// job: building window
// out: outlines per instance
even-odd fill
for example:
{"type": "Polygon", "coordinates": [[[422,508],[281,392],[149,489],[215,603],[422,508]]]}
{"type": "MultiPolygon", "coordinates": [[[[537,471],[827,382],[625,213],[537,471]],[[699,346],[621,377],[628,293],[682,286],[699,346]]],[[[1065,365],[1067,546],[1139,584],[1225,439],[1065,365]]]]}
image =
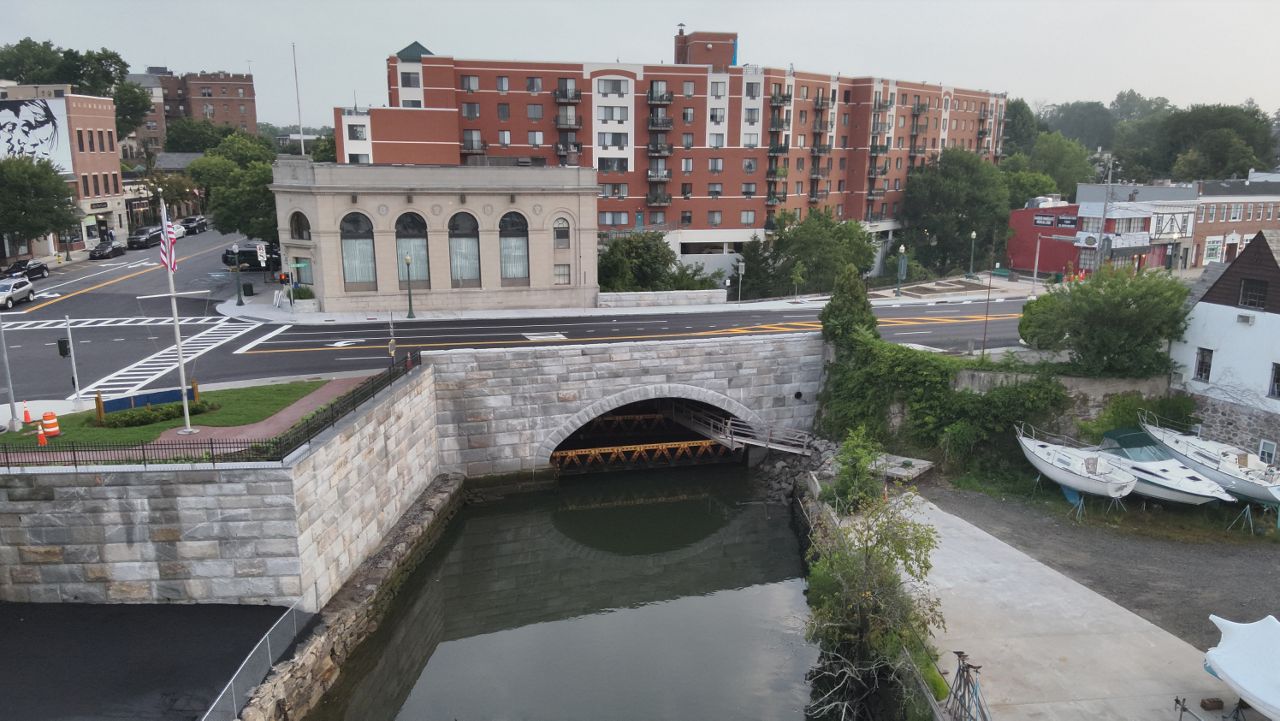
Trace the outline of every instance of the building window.
{"type": "Polygon", "coordinates": [[[1268,388],[1268,396],[1274,398],[1280,398],[1280,363],[1273,363],[1272,368],[1270,382],[1268,388]]]}
{"type": "Polygon", "coordinates": [[[509,103],[499,103],[497,106],[497,118],[501,121],[505,121],[509,120],[510,114],[510,107],[509,103]]]}
{"type": "Polygon", "coordinates": [[[710,82],[710,94],[712,98],[720,98],[724,97],[726,89],[726,83],[722,81],[710,82]]]}
{"type": "Polygon", "coordinates": [[[722,223],[722,212],[718,210],[708,211],[708,225],[711,227],[719,227],[722,223]]]}
{"type": "Polygon", "coordinates": [[[119,174],[113,172],[111,176],[112,178],[112,192],[115,194],[120,194],[119,174]]]}
{"type": "Polygon", "coordinates": [[[401,100],[401,108],[422,108],[422,101],[416,100],[401,100]]]}
{"type": "Polygon", "coordinates": [[[683,81],[683,94],[686,98],[690,98],[694,96],[695,90],[695,83],[692,81],[683,81]]]}
{"type": "Polygon", "coordinates": [[[680,226],[687,226],[692,224],[692,211],[688,210],[682,210],[680,218],[680,226]]]}
{"type": "Polygon", "coordinates": [[[528,131],[528,141],[529,145],[536,148],[542,146],[544,138],[542,131],[528,131]]]}
{"type": "Polygon", "coordinates": [[[511,130],[498,130],[498,141],[501,146],[506,147],[510,145],[511,141],[511,130]]]}
{"type": "Polygon", "coordinates": [[[1246,209],[1245,221],[1252,221],[1253,219],[1254,203],[1248,203],[1246,209]]]}
{"type": "Polygon", "coordinates": [[[694,142],[694,135],[691,133],[682,133],[682,145],[684,149],[692,149],[694,142]]]}
{"type": "Polygon", "coordinates": [[[460,89],[467,92],[475,92],[479,90],[479,76],[473,75],[462,75],[460,78],[460,89]]]}
{"type": "Polygon", "coordinates": [[[614,106],[600,105],[597,109],[597,116],[599,120],[604,122],[615,121],[619,123],[625,122],[629,116],[627,107],[623,106],[614,106]]]}
{"type": "Polygon", "coordinates": [[[755,210],[744,210],[740,212],[740,221],[743,226],[753,226],[755,223],[755,210]]]}
{"type": "Polygon", "coordinates": [[[599,172],[628,172],[629,162],[629,158],[598,158],[598,168],[599,172]]]}
{"type": "Polygon", "coordinates": [[[100,183],[98,174],[93,174],[91,177],[92,186],[93,190],[93,195],[96,196],[100,195],[100,183]]]}
{"type": "Polygon", "coordinates": [[[747,82],[745,85],[745,96],[749,99],[755,99],[760,97],[761,85],[759,82],[747,82]]]}
{"type": "Polygon", "coordinates": [[[599,212],[599,225],[627,225],[630,221],[630,217],[627,211],[615,211],[611,212],[599,212]]]}
{"type": "Polygon", "coordinates": [[[213,97],[212,87],[205,86],[200,88],[200,97],[213,97]]]}
{"type": "Polygon", "coordinates": [[[757,160],[753,158],[745,158],[742,162],[742,167],[744,174],[753,174],[757,168],[757,160]]]}
{"type": "Polygon", "coordinates": [[[105,135],[103,130],[97,130],[97,140],[98,148],[99,152],[106,152],[107,150],[105,142],[105,135]]]}
{"type": "Polygon", "coordinates": [[[496,76],[496,88],[499,93],[505,93],[509,91],[509,76],[496,76]]]}
{"type": "Polygon", "coordinates": [[[480,107],[478,103],[462,103],[462,117],[465,119],[477,119],[480,115],[480,107]]]}
{"type": "Polygon", "coordinates": [[[417,88],[421,87],[420,74],[415,72],[400,72],[400,85],[404,88],[417,88]]]}
{"type": "Polygon", "coordinates": [[[628,133],[613,133],[601,132],[597,134],[598,136],[598,143],[601,149],[612,146],[619,150],[626,149],[628,142],[628,133]]]}
{"type": "Polygon", "coordinates": [[[1231,209],[1230,222],[1236,222],[1240,221],[1242,216],[1243,204],[1239,203],[1231,204],[1231,209]]]}
{"type": "Polygon", "coordinates": [[[690,107],[682,108],[681,115],[682,113],[682,121],[687,124],[694,122],[694,108],[690,107]]]}
{"type": "Polygon", "coordinates": [[[625,198],[627,195],[627,183],[605,183],[600,185],[599,197],[604,198],[612,197],[615,198],[625,198]]]}
{"type": "Polygon", "coordinates": [[[313,269],[310,257],[293,257],[293,263],[296,282],[302,285],[314,285],[314,280],[313,269]]]}
{"type": "Polygon", "coordinates": [[[543,106],[540,104],[530,104],[526,106],[527,119],[533,121],[538,121],[542,120],[544,116],[543,111],[543,106]]]}
{"type": "Polygon", "coordinates": [[[501,280],[503,286],[529,286],[529,267],[528,226],[527,221],[521,213],[509,212],[502,217],[499,224],[499,231],[501,280]]]}
{"type": "Polygon", "coordinates": [[[685,174],[689,174],[693,172],[693,159],[686,157],[680,159],[681,165],[681,171],[685,174]]]}
{"type": "Polygon", "coordinates": [[[87,174],[81,176],[82,193],[81,194],[82,197],[87,197],[90,195],[89,188],[89,178],[87,174]]]}
{"type": "Polygon", "coordinates": [[[723,193],[723,183],[708,183],[708,193],[711,198],[719,198],[723,193]]]}
{"type": "Polygon", "coordinates": [[[741,192],[743,196],[749,198],[753,197],[757,189],[756,183],[750,182],[748,183],[742,183],[741,188],[741,192]]]}
{"type": "Polygon", "coordinates": [[[296,240],[311,240],[311,231],[308,218],[302,212],[293,212],[290,217],[290,238],[296,240]]]}
{"type": "Polygon", "coordinates": [[[396,239],[396,258],[398,269],[399,288],[403,290],[409,288],[429,288],[429,264],[427,246],[427,228],[425,220],[417,213],[405,213],[398,218],[395,225],[396,239]],[[406,264],[406,258],[411,262],[406,264]]]}
{"type": "Polygon", "coordinates": [[[721,124],[725,121],[726,111],[724,108],[712,108],[710,111],[710,122],[713,124],[721,124]]]}
{"type": "Polygon", "coordinates": [[[1277,444],[1271,440],[1261,439],[1259,445],[1258,455],[1261,461],[1269,465],[1275,463],[1276,459],[1277,444]]]}
{"type": "Polygon", "coordinates": [[[1197,350],[1193,380],[1208,382],[1210,377],[1213,354],[1212,350],[1204,348],[1198,348],[1197,350]]]}
{"type": "Polygon", "coordinates": [[[650,224],[660,226],[665,224],[665,211],[652,211],[650,214],[650,224]]]}
{"type": "Polygon", "coordinates": [[[571,281],[571,272],[569,264],[555,264],[553,267],[554,285],[569,285],[571,281]]]}
{"type": "Polygon", "coordinates": [[[553,228],[554,248],[559,250],[570,249],[570,225],[568,220],[564,218],[557,218],[553,224],[553,228]]]}
{"type": "Polygon", "coordinates": [[[242,98],[245,97],[245,89],[243,88],[237,88],[237,96],[242,98]]]}
{"type": "Polygon", "coordinates": [[[1239,305],[1244,307],[1262,310],[1266,310],[1266,300],[1268,289],[1268,283],[1263,280],[1245,278],[1241,282],[1239,305]]]}
{"type": "Polygon", "coordinates": [[[628,81],[625,79],[599,79],[597,82],[597,89],[600,94],[607,96],[613,94],[620,96],[625,95],[628,91],[628,81]]]}
{"type": "Polygon", "coordinates": [[[367,126],[362,124],[353,124],[347,126],[347,139],[359,141],[367,140],[367,126]]]}
{"type": "Polygon", "coordinates": [[[759,133],[746,133],[744,136],[743,146],[747,148],[754,148],[758,146],[759,142],[759,133]]]}
{"type": "Polygon", "coordinates": [[[480,287],[480,260],[478,223],[471,214],[463,212],[452,215],[448,226],[451,282],[452,288],[480,287]]]}
{"type": "Polygon", "coordinates": [[[723,158],[708,158],[708,168],[710,172],[715,173],[723,172],[724,164],[723,158]]]}
{"type": "Polygon", "coordinates": [[[1216,216],[1217,204],[1212,204],[1208,206],[1208,211],[1207,222],[1215,222],[1216,216]]]}
{"type": "Polygon", "coordinates": [[[362,213],[349,213],[340,222],[340,239],[345,291],[350,292],[377,291],[374,245],[374,233],[371,221],[362,213]]]}
{"type": "Polygon", "coordinates": [[[724,133],[712,133],[710,136],[710,147],[715,148],[719,148],[724,147],[725,137],[724,133]]]}
{"type": "Polygon", "coordinates": [[[689,199],[692,197],[693,189],[693,183],[681,183],[681,194],[684,199],[689,199]]]}

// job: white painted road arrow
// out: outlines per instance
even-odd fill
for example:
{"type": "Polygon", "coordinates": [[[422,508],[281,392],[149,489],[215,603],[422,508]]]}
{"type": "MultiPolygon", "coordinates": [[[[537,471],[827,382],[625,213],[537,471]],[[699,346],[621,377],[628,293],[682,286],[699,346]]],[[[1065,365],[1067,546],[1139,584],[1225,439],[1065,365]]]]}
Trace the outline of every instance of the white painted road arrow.
{"type": "Polygon", "coordinates": [[[52,292],[42,292],[37,294],[33,297],[37,299],[46,298],[53,298],[60,297],[62,293],[52,292]]]}
{"type": "Polygon", "coordinates": [[[354,345],[358,343],[358,341],[348,340],[343,340],[330,343],[326,344],[327,347],[331,347],[340,348],[349,346],[354,345]]]}

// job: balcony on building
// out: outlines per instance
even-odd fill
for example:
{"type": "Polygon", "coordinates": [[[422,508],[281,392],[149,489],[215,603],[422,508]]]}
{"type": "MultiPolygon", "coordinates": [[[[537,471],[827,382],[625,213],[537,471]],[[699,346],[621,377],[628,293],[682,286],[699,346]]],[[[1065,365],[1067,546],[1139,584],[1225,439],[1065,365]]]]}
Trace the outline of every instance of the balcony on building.
{"type": "Polygon", "coordinates": [[[651,105],[669,105],[673,100],[674,94],[670,91],[660,91],[651,87],[646,94],[647,102],[651,105]]]}
{"type": "Polygon", "coordinates": [[[563,156],[568,154],[570,152],[581,152],[582,146],[581,142],[572,142],[568,143],[557,143],[555,147],[557,155],[563,156]]]}
{"type": "Polygon", "coordinates": [[[656,207],[661,207],[670,206],[673,197],[668,193],[648,193],[646,196],[646,205],[656,207]]]}
{"type": "Polygon", "coordinates": [[[553,98],[557,104],[577,104],[581,102],[582,94],[581,90],[570,88],[556,88],[553,92],[553,98]]]}
{"type": "Polygon", "coordinates": [[[581,116],[570,116],[557,114],[555,120],[555,125],[558,130],[579,130],[582,126],[582,120],[581,116]]]}
{"type": "Polygon", "coordinates": [[[867,192],[867,196],[869,199],[874,198],[883,198],[885,194],[886,190],[883,188],[878,188],[873,186],[868,188],[867,192]]]}
{"type": "Polygon", "coordinates": [[[819,190],[810,190],[808,194],[808,202],[813,203],[820,202],[828,197],[829,191],[823,189],[819,190]]]}
{"type": "Polygon", "coordinates": [[[813,125],[813,131],[816,133],[821,133],[830,132],[832,125],[830,122],[823,119],[816,119],[813,125]]]}
{"type": "Polygon", "coordinates": [[[911,111],[912,115],[919,115],[928,110],[929,108],[928,103],[916,102],[912,106],[911,111]]]}
{"type": "Polygon", "coordinates": [[[872,157],[887,153],[889,149],[888,144],[872,144],[869,149],[869,152],[872,157]]]}
{"type": "Polygon", "coordinates": [[[464,140],[461,144],[461,154],[484,154],[487,150],[488,144],[486,141],[464,140]]]}
{"type": "Polygon", "coordinates": [[[779,94],[771,94],[770,99],[770,105],[776,107],[788,105],[792,100],[792,95],[789,93],[781,93],[779,94]]]}
{"type": "Polygon", "coordinates": [[[910,128],[910,134],[913,136],[919,135],[921,133],[927,130],[928,122],[916,123],[913,122],[910,128]]]}
{"type": "Polygon", "coordinates": [[[666,157],[670,156],[673,150],[673,146],[669,143],[650,142],[646,145],[648,157],[666,157]]]}
{"type": "Polygon", "coordinates": [[[769,130],[772,132],[781,132],[789,129],[789,123],[785,120],[781,118],[770,118],[769,130]]]}
{"type": "Polygon", "coordinates": [[[671,169],[649,169],[647,175],[648,180],[651,182],[668,182],[671,178],[671,169]]]}
{"type": "Polygon", "coordinates": [[[888,174],[889,169],[889,165],[887,162],[883,165],[871,164],[868,167],[868,178],[874,178],[888,174]]]}
{"type": "Polygon", "coordinates": [[[770,144],[767,155],[774,156],[786,155],[789,151],[789,147],[787,145],[775,144],[770,144]]]}
{"type": "Polygon", "coordinates": [[[651,115],[648,119],[648,129],[652,131],[661,130],[672,130],[674,123],[674,118],[669,116],[663,116],[651,115]]]}
{"type": "Polygon", "coordinates": [[[912,146],[909,151],[909,157],[913,158],[917,157],[921,157],[925,155],[928,151],[927,147],[923,146],[912,146]]]}
{"type": "Polygon", "coordinates": [[[885,100],[878,100],[873,103],[874,110],[879,111],[886,111],[892,108],[892,104],[885,100]]]}
{"type": "Polygon", "coordinates": [[[781,197],[777,195],[768,195],[765,200],[765,205],[771,207],[776,206],[783,202],[781,197]]]}
{"type": "Polygon", "coordinates": [[[991,117],[990,111],[986,109],[982,109],[979,114],[979,120],[984,121],[991,117]]]}
{"type": "Polygon", "coordinates": [[[872,123],[871,132],[874,135],[882,135],[891,131],[891,127],[888,123],[880,122],[872,123]]]}
{"type": "Polygon", "coordinates": [[[819,143],[811,146],[811,154],[816,156],[821,155],[829,155],[833,147],[829,144],[823,144],[819,143]]]}
{"type": "Polygon", "coordinates": [[[788,169],[783,167],[775,167],[766,169],[766,180],[771,181],[776,181],[781,179],[785,179],[788,175],[788,169]]]}
{"type": "Polygon", "coordinates": [[[820,93],[814,97],[814,104],[815,110],[825,110],[831,108],[831,102],[829,96],[825,93],[820,93]]]}
{"type": "Polygon", "coordinates": [[[986,137],[991,131],[985,126],[980,126],[977,130],[977,137],[980,139],[986,137]]]}
{"type": "Polygon", "coordinates": [[[809,174],[810,179],[817,180],[827,178],[829,175],[829,170],[818,167],[812,167],[809,174]]]}

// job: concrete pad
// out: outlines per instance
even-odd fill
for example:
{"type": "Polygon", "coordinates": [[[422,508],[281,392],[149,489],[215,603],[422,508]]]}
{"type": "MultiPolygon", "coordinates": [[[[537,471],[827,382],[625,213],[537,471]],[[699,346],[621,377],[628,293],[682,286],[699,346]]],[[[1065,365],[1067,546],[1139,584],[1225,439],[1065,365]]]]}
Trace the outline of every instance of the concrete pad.
{"type": "MultiPolygon", "coordinates": [[[[938,530],[940,544],[933,556],[934,567],[929,579],[940,599],[947,629],[934,637],[944,668],[951,669],[953,649],[967,652],[971,662],[982,667],[978,678],[993,717],[1002,721],[1041,721],[1173,719],[1173,698],[1185,696],[1193,707],[1205,696],[1221,697],[1230,709],[1237,697],[1223,684],[1203,670],[1203,653],[1171,634],[959,518],[921,500],[917,513],[938,530]]],[[[1098,563],[1129,563],[1135,559],[1099,559],[1098,563]]]]}

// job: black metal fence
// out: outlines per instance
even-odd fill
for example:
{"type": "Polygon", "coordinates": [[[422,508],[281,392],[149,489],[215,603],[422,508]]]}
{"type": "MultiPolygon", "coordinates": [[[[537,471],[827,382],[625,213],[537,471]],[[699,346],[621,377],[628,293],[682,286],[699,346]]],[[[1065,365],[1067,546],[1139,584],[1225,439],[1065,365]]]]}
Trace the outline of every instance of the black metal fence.
{"type": "Polygon", "coordinates": [[[292,427],[275,437],[263,439],[189,439],[140,443],[106,443],[56,442],[44,447],[26,448],[0,444],[0,464],[8,468],[32,466],[58,466],[139,465],[146,466],[188,463],[210,464],[279,463],[295,451],[307,445],[322,432],[332,427],[362,404],[387,388],[421,362],[421,353],[414,352],[394,361],[388,369],[370,377],[348,392],[304,418],[292,427]]]}

